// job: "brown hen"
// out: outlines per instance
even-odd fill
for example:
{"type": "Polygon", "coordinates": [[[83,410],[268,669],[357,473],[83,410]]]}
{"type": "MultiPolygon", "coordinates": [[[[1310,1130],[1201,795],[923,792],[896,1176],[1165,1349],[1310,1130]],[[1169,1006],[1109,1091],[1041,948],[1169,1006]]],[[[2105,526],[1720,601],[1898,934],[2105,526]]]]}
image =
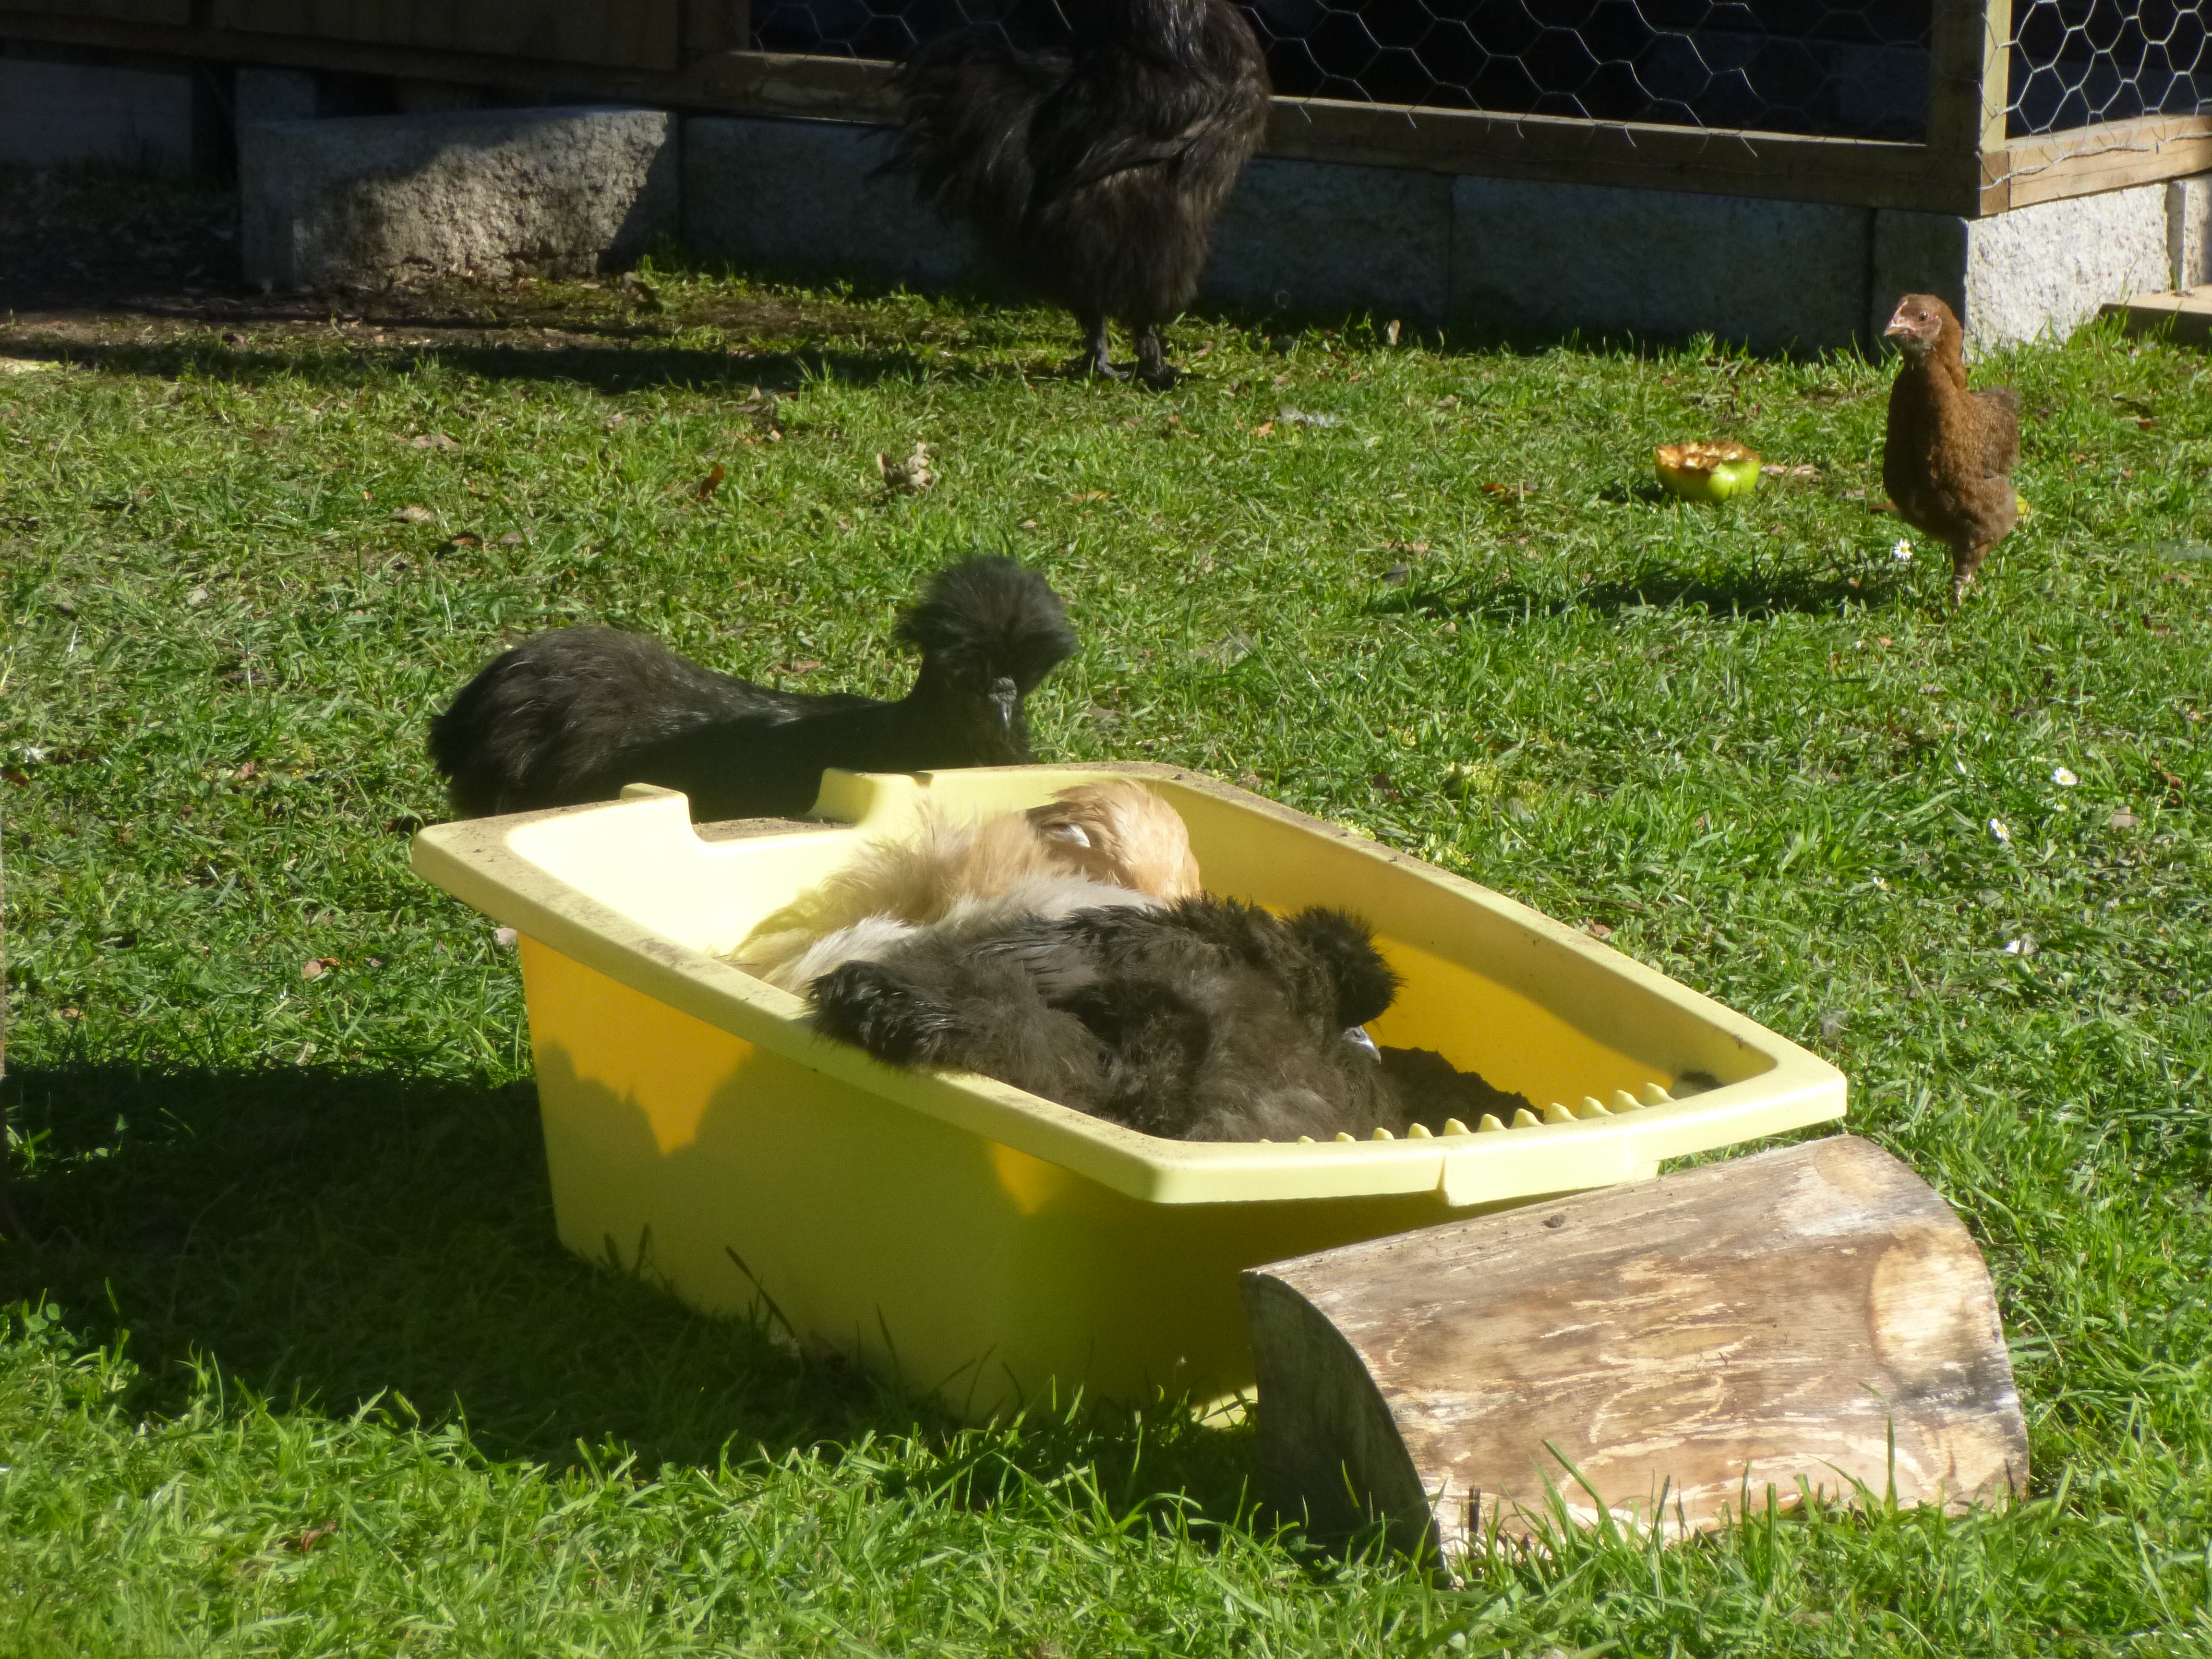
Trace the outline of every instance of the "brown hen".
{"type": "Polygon", "coordinates": [[[1883,459],[1883,483],[1904,521],[1948,546],[1952,557],[1954,599],[1960,600],[1992,547],[2011,532],[2019,518],[2019,503],[2009,477],[2019,459],[2018,393],[2008,387],[1970,392],[1962,356],[1963,333],[1957,318],[1942,299],[1909,294],[1899,301],[1885,334],[1899,345],[1904,359],[1891,394],[1883,459]]]}

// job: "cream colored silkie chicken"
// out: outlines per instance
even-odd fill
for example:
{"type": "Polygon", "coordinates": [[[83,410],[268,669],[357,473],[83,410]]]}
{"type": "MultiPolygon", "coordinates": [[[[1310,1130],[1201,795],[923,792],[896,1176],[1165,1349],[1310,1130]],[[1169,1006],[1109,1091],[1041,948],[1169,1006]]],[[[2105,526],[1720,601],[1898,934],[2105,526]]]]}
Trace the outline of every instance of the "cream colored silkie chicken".
{"type": "Polygon", "coordinates": [[[866,842],[846,867],[761,925],[732,957],[741,968],[794,992],[845,961],[873,956],[917,929],[984,907],[994,914],[1058,916],[1079,909],[1172,902],[1200,892],[1199,871],[1182,820],[1171,806],[1139,782],[1120,780],[1073,787],[1038,807],[963,823],[927,812],[916,834],[866,842]]]}

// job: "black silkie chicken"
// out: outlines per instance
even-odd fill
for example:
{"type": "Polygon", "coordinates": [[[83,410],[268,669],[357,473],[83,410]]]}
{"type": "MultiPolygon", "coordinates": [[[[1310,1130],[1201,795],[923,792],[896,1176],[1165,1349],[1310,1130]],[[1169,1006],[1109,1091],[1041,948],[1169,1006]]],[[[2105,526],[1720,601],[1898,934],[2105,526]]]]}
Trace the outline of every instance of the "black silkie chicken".
{"type": "Polygon", "coordinates": [[[1238,901],[1201,896],[1163,907],[1120,906],[1054,918],[987,912],[921,931],[868,960],[848,961],[811,987],[818,1028],[889,1061],[969,1069],[1146,1133],[1191,1140],[1230,1141],[1404,1133],[1416,1121],[1435,1130],[1449,1118],[1527,1105],[1425,1050],[1378,1049],[1359,1028],[1389,1007],[1398,985],[1364,923],[1340,911],[1314,908],[1285,919],[1238,901]]]}
{"type": "Polygon", "coordinates": [[[1024,699],[1077,645],[1060,599],[1042,577],[1005,557],[975,557],[941,570],[897,624],[897,638],[922,655],[913,689],[901,700],[780,691],[703,668],[648,638],[600,626],[550,630],[526,639],[488,665],[431,724],[429,747],[459,814],[475,817],[614,799],[628,782],[647,782],[685,792],[695,819],[798,815],[813,805],[824,768],[888,772],[1026,763],[1030,757],[1024,699]]]}
{"type": "Polygon", "coordinates": [[[973,228],[993,261],[1021,286],[1073,310],[1086,339],[1078,366],[1119,379],[1109,358],[1108,319],[1120,319],[1134,337],[1139,374],[1154,386],[1171,382],[1158,331],[1194,294],[1218,212],[1264,131],[1270,94],[1263,56],[1250,27],[1229,0],[1078,0],[1074,33],[1065,48],[1021,50],[989,27],[964,28],[924,43],[895,76],[900,123],[898,149],[886,169],[913,173],[922,195],[949,219],[973,228]]]}

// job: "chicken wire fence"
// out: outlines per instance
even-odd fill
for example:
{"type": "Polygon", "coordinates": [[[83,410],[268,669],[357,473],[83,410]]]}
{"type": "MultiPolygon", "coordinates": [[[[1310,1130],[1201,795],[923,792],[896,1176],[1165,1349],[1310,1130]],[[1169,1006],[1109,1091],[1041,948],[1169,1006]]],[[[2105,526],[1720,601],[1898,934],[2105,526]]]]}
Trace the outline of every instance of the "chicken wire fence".
{"type": "Polygon", "coordinates": [[[2009,139],[2064,133],[2139,117],[2197,114],[2212,88],[2212,62],[2204,16],[2197,0],[2014,0],[2006,130],[2009,139]]]}
{"type": "MultiPolygon", "coordinates": [[[[1239,0],[1265,47],[1276,93],[1297,97],[1705,129],[1923,142],[1928,130],[1932,0],[1239,0]]],[[[2200,84],[2212,76],[2199,0],[2015,0],[2007,131],[2014,137],[2061,132],[2144,114],[2197,112],[2200,84]]],[[[1066,0],[756,0],[756,45],[766,50],[896,59],[930,35],[970,22],[994,25],[1018,45],[1042,45],[1068,32],[1066,0]]]]}

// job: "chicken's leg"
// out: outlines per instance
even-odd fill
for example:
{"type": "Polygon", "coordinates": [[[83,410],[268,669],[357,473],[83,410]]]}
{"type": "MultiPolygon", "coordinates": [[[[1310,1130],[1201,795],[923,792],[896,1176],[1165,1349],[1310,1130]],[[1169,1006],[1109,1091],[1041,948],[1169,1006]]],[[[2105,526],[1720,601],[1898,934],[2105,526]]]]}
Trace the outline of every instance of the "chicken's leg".
{"type": "Polygon", "coordinates": [[[1136,336],[1137,373],[1145,384],[1156,389],[1168,389],[1175,385],[1178,378],[1177,372],[1165,362],[1164,347],[1157,326],[1147,325],[1136,336]]]}
{"type": "Polygon", "coordinates": [[[1085,348],[1066,366],[1070,373],[1097,375],[1114,380],[1127,379],[1127,371],[1116,368],[1110,362],[1108,324],[1103,317],[1079,319],[1085,337],[1085,348]]]}
{"type": "Polygon", "coordinates": [[[1969,542],[1958,543],[1952,547],[1953,568],[1952,595],[1954,605],[1962,604],[1968,588],[1975,583],[1978,573],[1989,550],[1988,545],[1969,542]]]}

